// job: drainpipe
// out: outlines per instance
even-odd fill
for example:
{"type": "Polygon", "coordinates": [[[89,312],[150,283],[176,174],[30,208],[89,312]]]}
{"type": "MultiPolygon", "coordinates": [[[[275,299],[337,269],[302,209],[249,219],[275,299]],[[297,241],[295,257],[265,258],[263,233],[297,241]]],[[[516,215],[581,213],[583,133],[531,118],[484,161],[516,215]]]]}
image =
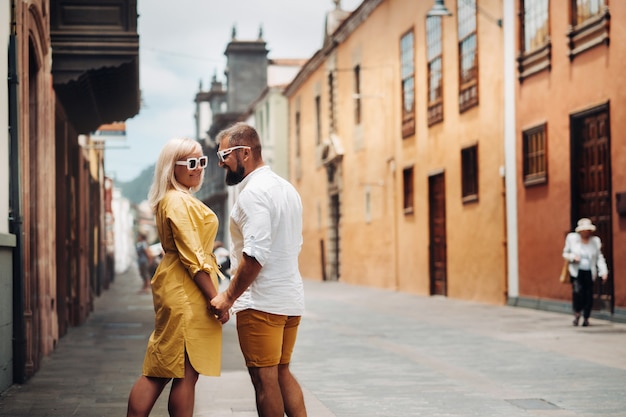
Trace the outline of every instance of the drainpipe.
{"type": "MultiPolygon", "coordinates": [[[[25,372],[25,359],[26,345],[24,311],[24,290],[23,269],[24,261],[23,246],[24,242],[23,235],[23,223],[21,185],[18,131],[18,82],[17,49],[17,37],[14,29],[15,21],[14,15],[12,21],[13,30],[9,39],[8,67],[9,125],[9,204],[9,231],[16,236],[16,244],[13,253],[13,382],[24,383],[26,379],[25,372]]],[[[12,8],[14,13],[16,8],[13,2],[12,8]]]]}
{"type": "Polygon", "coordinates": [[[516,138],[515,85],[516,81],[515,56],[516,45],[515,32],[515,17],[514,2],[503,1],[503,26],[504,86],[504,131],[506,215],[507,281],[507,300],[510,304],[513,299],[517,299],[519,295],[518,244],[517,213],[517,187],[516,164],[516,138]]]}

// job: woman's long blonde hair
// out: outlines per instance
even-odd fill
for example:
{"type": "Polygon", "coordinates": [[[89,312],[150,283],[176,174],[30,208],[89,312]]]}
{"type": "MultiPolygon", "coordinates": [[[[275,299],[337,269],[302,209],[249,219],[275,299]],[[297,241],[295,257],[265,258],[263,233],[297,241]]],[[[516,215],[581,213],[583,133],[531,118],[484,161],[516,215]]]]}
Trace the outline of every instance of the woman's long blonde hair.
{"type": "Polygon", "coordinates": [[[154,178],[148,196],[149,203],[152,210],[155,214],[161,200],[162,200],[168,190],[175,189],[185,192],[192,193],[198,191],[201,187],[204,176],[204,170],[202,170],[201,176],[201,180],[198,186],[190,188],[186,188],[177,181],[174,174],[175,162],[184,158],[194,153],[202,152],[202,146],[196,141],[189,138],[173,138],[168,141],[162,149],[155,167],[154,178]]]}

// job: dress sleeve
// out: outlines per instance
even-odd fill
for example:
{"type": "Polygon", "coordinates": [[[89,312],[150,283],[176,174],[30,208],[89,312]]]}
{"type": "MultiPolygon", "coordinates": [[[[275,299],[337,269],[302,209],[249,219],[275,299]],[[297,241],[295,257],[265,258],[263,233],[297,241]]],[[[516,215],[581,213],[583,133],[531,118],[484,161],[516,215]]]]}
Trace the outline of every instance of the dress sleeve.
{"type": "Polygon", "coordinates": [[[192,279],[201,270],[210,274],[214,269],[214,263],[213,254],[205,251],[202,239],[202,228],[209,227],[211,222],[217,222],[216,216],[207,216],[205,212],[193,201],[183,195],[183,198],[170,198],[166,210],[166,215],[178,253],[179,258],[192,279]]]}

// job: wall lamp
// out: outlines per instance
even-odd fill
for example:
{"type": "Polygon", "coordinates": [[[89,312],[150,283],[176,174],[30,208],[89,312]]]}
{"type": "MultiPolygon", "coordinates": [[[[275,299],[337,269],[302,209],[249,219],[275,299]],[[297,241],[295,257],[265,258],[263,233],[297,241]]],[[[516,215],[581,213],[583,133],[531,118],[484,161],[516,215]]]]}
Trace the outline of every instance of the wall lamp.
{"type": "Polygon", "coordinates": [[[444,0],[435,0],[433,7],[428,11],[426,17],[435,17],[448,16],[452,16],[452,14],[446,7],[444,3],[444,0]]]}
{"type": "MultiPolygon", "coordinates": [[[[452,14],[446,7],[443,0],[435,0],[433,5],[431,9],[427,12],[426,17],[433,17],[452,16],[452,14]]],[[[484,10],[474,3],[473,5],[475,6],[477,11],[487,18],[489,20],[495,23],[500,27],[502,27],[502,19],[495,18],[484,10]]],[[[463,0],[466,4],[471,5],[467,0],[463,0]]]]}

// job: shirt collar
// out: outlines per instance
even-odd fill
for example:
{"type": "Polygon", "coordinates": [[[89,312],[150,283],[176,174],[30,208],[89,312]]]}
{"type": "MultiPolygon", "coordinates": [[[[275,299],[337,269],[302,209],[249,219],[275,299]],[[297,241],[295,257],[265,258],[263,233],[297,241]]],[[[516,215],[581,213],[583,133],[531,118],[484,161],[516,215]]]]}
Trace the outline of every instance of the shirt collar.
{"type": "Polygon", "coordinates": [[[270,167],[267,165],[262,165],[251,172],[244,178],[240,184],[240,189],[243,190],[252,177],[255,176],[264,171],[270,170],[270,167]]]}

